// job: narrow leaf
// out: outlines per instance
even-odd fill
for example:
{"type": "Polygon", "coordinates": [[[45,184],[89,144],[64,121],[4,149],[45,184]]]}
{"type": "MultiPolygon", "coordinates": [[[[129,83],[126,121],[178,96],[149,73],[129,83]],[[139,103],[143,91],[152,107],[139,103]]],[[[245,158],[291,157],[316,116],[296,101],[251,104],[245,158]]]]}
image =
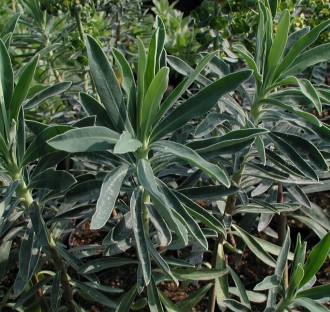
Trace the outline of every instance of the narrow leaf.
{"type": "Polygon", "coordinates": [[[142,189],[140,188],[134,190],[131,200],[130,207],[132,215],[132,220],[134,236],[136,241],[136,246],[139,259],[141,266],[142,271],[145,285],[149,285],[151,278],[151,263],[148,251],[147,243],[147,239],[144,226],[142,215],[142,204],[143,206],[142,197],[142,189]]]}
{"type": "Polygon", "coordinates": [[[162,215],[169,225],[169,226],[183,241],[186,245],[188,242],[187,231],[183,224],[175,217],[169,204],[164,195],[160,192],[150,165],[146,160],[139,160],[137,171],[139,180],[141,184],[148,192],[152,198],[155,203],[155,205],[158,209],[158,212],[162,215]]]}
{"type": "Polygon", "coordinates": [[[326,44],[323,44],[319,46],[312,48],[306,52],[297,57],[291,65],[286,71],[282,72],[279,78],[290,76],[294,76],[302,72],[307,68],[318,63],[320,63],[329,60],[330,56],[330,43],[326,44]],[[317,55],[317,57],[314,56],[317,55]]]}
{"type": "Polygon", "coordinates": [[[47,189],[52,190],[65,191],[75,183],[77,182],[73,176],[67,172],[62,170],[57,170],[50,168],[39,173],[32,178],[27,186],[32,189],[47,189]]]}
{"type": "Polygon", "coordinates": [[[80,92],[79,94],[80,102],[85,112],[90,116],[96,116],[96,125],[99,126],[110,128],[114,129],[115,127],[112,121],[108,115],[106,110],[102,104],[100,103],[94,98],[86,93],[80,92]]]}
{"type": "Polygon", "coordinates": [[[304,286],[317,272],[320,268],[329,254],[330,246],[330,231],[312,250],[309,255],[305,264],[303,267],[305,273],[303,278],[300,283],[300,287],[304,286]]]}
{"type": "Polygon", "coordinates": [[[150,309],[150,312],[162,312],[164,311],[159,297],[156,285],[153,278],[151,278],[151,280],[149,284],[147,286],[148,304],[150,309]]]}
{"type": "Polygon", "coordinates": [[[174,142],[168,141],[163,141],[161,142],[157,142],[152,144],[151,148],[164,152],[168,152],[177,156],[197,167],[205,172],[220,183],[228,187],[230,186],[229,178],[225,171],[216,165],[213,164],[206,161],[194,151],[188,147],[174,142]]]}
{"type": "Polygon", "coordinates": [[[282,13],[280,17],[278,26],[277,28],[276,35],[273,42],[267,59],[267,64],[269,73],[272,74],[273,69],[274,69],[280,60],[283,54],[287,40],[288,36],[288,33],[290,25],[290,14],[289,12],[286,8],[282,13]]]}
{"type": "Polygon", "coordinates": [[[156,126],[152,134],[151,140],[153,143],[167,134],[172,132],[181,127],[192,119],[202,115],[209,111],[219,100],[224,95],[229,92],[234,90],[244,82],[251,75],[251,71],[246,70],[231,74],[214,82],[176,108],[156,126]]]}
{"type": "Polygon", "coordinates": [[[121,132],[125,130],[126,122],[126,116],[122,93],[120,86],[114,73],[106,56],[97,42],[89,34],[86,41],[86,45],[91,75],[101,100],[111,120],[116,128],[114,130],[121,132]]]}
{"type": "Polygon", "coordinates": [[[310,81],[306,79],[298,79],[299,86],[302,92],[313,104],[319,115],[320,114],[322,113],[322,106],[321,101],[314,87],[310,81]]]}
{"type": "Polygon", "coordinates": [[[274,75],[276,80],[286,69],[288,69],[290,66],[299,55],[317,39],[320,33],[330,25],[330,21],[325,20],[325,21],[321,23],[315,27],[309,32],[303,36],[300,36],[300,39],[294,43],[294,45],[290,49],[280,64],[276,69],[276,71],[274,75]]]}
{"type": "Polygon", "coordinates": [[[168,85],[169,75],[169,68],[163,66],[155,76],[151,82],[149,88],[148,88],[143,102],[142,107],[139,126],[142,128],[142,136],[146,137],[149,133],[156,120],[155,119],[156,114],[160,106],[163,95],[167,89],[168,85]]]}
{"type": "Polygon", "coordinates": [[[127,265],[132,264],[138,263],[137,261],[132,259],[126,258],[106,257],[105,258],[101,258],[90,261],[86,263],[79,268],[78,273],[87,274],[94,273],[111,268],[127,265]]]}
{"type": "Polygon", "coordinates": [[[321,304],[312,300],[308,298],[300,297],[301,298],[296,298],[294,299],[294,303],[299,304],[297,305],[302,306],[312,312],[329,312],[330,310],[321,304]]]}
{"type": "Polygon", "coordinates": [[[29,90],[36,68],[37,64],[39,60],[39,55],[36,55],[24,68],[24,69],[20,76],[16,86],[15,87],[14,91],[9,110],[10,114],[10,120],[14,120],[17,121],[18,119],[19,112],[29,90]]]}
{"type": "Polygon", "coordinates": [[[235,225],[231,226],[237,231],[239,235],[243,240],[251,251],[262,261],[267,264],[273,267],[275,267],[275,262],[273,258],[266,252],[254,238],[254,237],[245,231],[241,228],[235,225]]]}
{"type": "Polygon", "coordinates": [[[107,222],[110,217],[115,204],[117,198],[121,189],[122,184],[124,180],[128,170],[128,165],[123,165],[116,168],[107,174],[102,185],[100,196],[97,202],[96,209],[95,213],[93,215],[90,228],[93,229],[99,229],[103,227],[107,222]]]}
{"type": "Polygon", "coordinates": [[[121,74],[122,82],[122,86],[126,94],[127,98],[127,112],[134,129],[135,129],[136,117],[136,88],[134,76],[131,68],[129,64],[122,53],[118,49],[112,48],[112,51],[115,58],[121,74]]]}
{"type": "Polygon", "coordinates": [[[115,312],[126,312],[130,310],[131,306],[132,305],[137,294],[137,288],[135,284],[134,286],[121,297],[119,304],[115,312]]]}
{"type": "Polygon", "coordinates": [[[69,89],[72,84],[71,82],[60,82],[44,89],[40,92],[24,103],[24,109],[28,109],[32,108],[36,106],[44,101],[49,98],[60,94],[68,89],[69,89]]]}
{"type": "Polygon", "coordinates": [[[92,300],[100,303],[110,308],[115,309],[117,308],[117,303],[114,301],[108,298],[108,296],[104,295],[104,294],[85,283],[74,280],[75,281],[71,281],[71,282],[74,286],[78,288],[88,295],[92,300]]]}

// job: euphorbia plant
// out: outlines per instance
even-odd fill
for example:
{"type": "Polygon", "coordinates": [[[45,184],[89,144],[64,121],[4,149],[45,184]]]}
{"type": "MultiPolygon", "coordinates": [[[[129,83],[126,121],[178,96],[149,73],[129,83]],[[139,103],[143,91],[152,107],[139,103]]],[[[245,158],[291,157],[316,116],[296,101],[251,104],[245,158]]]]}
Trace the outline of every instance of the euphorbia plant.
{"type": "Polygon", "coordinates": [[[21,68],[18,72],[14,73],[8,49],[18,16],[17,15],[6,24],[0,40],[0,170],[4,185],[5,191],[2,195],[0,206],[0,243],[1,263],[0,280],[4,278],[6,271],[6,265],[9,259],[14,259],[13,244],[15,238],[19,248],[19,254],[18,258],[19,270],[12,289],[13,294],[17,297],[24,292],[14,305],[10,301],[11,294],[6,292],[1,305],[13,307],[47,311],[48,303],[39,292],[38,300],[31,303],[27,300],[36,294],[37,290],[50,281],[51,277],[43,278],[39,273],[39,268],[42,264],[41,252],[46,253],[53,261],[58,273],[57,281],[65,291],[64,296],[69,311],[75,311],[71,290],[63,261],[56,247],[51,231],[47,229],[41,216],[49,191],[53,191],[53,196],[59,196],[59,192],[73,184],[75,180],[69,173],[62,171],[56,171],[54,167],[58,160],[41,158],[39,164],[32,170],[31,161],[39,157],[33,158],[33,151],[41,147],[34,143],[26,150],[27,133],[25,124],[24,109],[33,107],[53,96],[57,95],[71,87],[71,82],[63,82],[49,87],[40,85],[33,85],[33,79],[39,60],[39,53],[35,56],[21,68]],[[61,183],[53,182],[61,179],[61,183]]]}
{"type": "MultiPolygon", "coordinates": [[[[279,248],[266,241],[262,241],[249,234],[255,228],[280,239],[279,245],[283,245],[286,229],[286,218],[293,218],[304,223],[322,239],[330,228],[329,218],[318,206],[312,205],[304,192],[304,184],[319,184],[319,177],[329,168],[326,159],[328,151],[325,146],[329,136],[329,128],[311,113],[312,109],[321,114],[323,104],[329,104],[329,89],[326,85],[313,86],[309,80],[300,77],[304,70],[310,66],[328,60],[330,56],[328,44],[323,45],[307,50],[316,40],[321,32],[330,25],[328,20],[313,29],[305,28],[289,35],[290,23],[289,11],[284,10],[278,18],[278,26],[273,20],[277,14],[276,2],[260,1],[259,6],[259,26],[253,55],[243,45],[235,45],[233,49],[240,54],[253,71],[252,87],[247,91],[240,89],[243,102],[242,106],[229,97],[224,98],[215,111],[208,115],[196,128],[195,138],[187,145],[210,160],[225,159],[232,171],[232,179],[242,189],[228,197],[224,203],[217,204],[233,230],[234,236],[240,238],[237,243],[237,251],[247,245],[255,255],[268,265],[276,267],[275,260],[268,253],[279,255],[279,248]],[[265,131],[249,141],[242,141],[243,136],[251,134],[247,127],[265,131]],[[270,222],[277,217],[277,234],[273,229],[274,223],[270,222]],[[237,218],[238,214],[242,219],[237,218]]],[[[252,294],[247,295],[234,271],[230,268],[230,273],[233,279],[241,302],[231,299],[227,276],[220,277],[217,281],[210,302],[208,311],[213,311],[216,297],[219,306],[223,309],[227,307],[239,311],[252,309],[249,302],[255,299],[252,294]]],[[[214,267],[226,268],[225,252],[228,242],[219,237],[217,247],[214,251],[214,267]]],[[[179,59],[171,56],[170,61],[177,71],[188,76],[193,70],[179,59]]],[[[220,59],[212,59],[210,69],[221,76],[230,70],[220,59]]],[[[199,76],[198,81],[205,86],[212,82],[207,77],[199,76]]],[[[288,287],[287,269],[283,274],[284,288],[288,287]]]]}
{"type": "MultiPolygon", "coordinates": [[[[181,141],[175,141],[176,134],[185,125],[194,119],[205,114],[214,107],[222,96],[240,86],[251,74],[251,70],[243,70],[215,81],[181,103],[177,102],[180,97],[194,81],[215,54],[210,54],[203,58],[189,77],[181,82],[168,97],[163,98],[168,86],[169,69],[166,64],[166,54],[164,50],[165,31],[161,19],[157,17],[157,27],[154,32],[147,52],[141,40],[137,38],[138,50],[138,60],[136,66],[136,81],[130,66],[120,51],[113,48],[113,55],[121,74],[121,85],[119,84],[111,66],[98,43],[91,37],[87,36],[87,50],[91,74],[101,101],[99,102],[86,93],[80,93],[80,102],[87,114],[96,117],[95,126],[73,129],[47,140],[50,146],[71,153],[84,153],[85,157],[92,159],[102,159],[105,166],[113,169],[106,173],[91,221],[91,229],[110,228],[109,234],[103,242],[108,245],[104,252],[105,257],[87,263],[79,271],[84,273],[95,272],[114,266],[118,259],[110,257],[135,245],[138,260],[137,277],[137,284],[121,302],[118,311],[126,311],[135,298],[136,290],[140,293],[147,287],[148,303],[151,311],[163,311],[156,287],[156,278],[152,269],[152,260],[160,267],[163,277],[157,277],[157,282],[167,276],[176,282],[180,279],[210,279],[225,274],[227,270],[215,270],[175,269],[171,266],[188,265],[183,262],[177,263],[164,259],[159,251],[168,248],[182,248],[192,242],[197,242],[206,250],[208,246],[206,233],[200,226],[199,221],[225,238],[226,234],[223,224],[210,213],[185,195],[191,192],[212,192],[217,198],[236,192],[237,188],[231,185],[230,177],[220,164],[208,162],[181,141]],[[195,183],[189,179],[176,190],[170,188],[167,179],[161,179],[164,169],[177,161],[181,169],[197,171],[197,176],[205,173],[210,185],[201,189],[190,189],[195,183]],[[118,225],[113,225],[114,210],[122,216],[118,225]],[[124,206],[120,205],[124,191],[130,199],[124,206]]],[[[79,200],[79,196],[74,195],[75,191],[89,190],[96,181],[83,181],[80,186],[73,187],[67,195],[79,200]]],[[[168,301],[162,297],[167,306],[168,301]]]]}

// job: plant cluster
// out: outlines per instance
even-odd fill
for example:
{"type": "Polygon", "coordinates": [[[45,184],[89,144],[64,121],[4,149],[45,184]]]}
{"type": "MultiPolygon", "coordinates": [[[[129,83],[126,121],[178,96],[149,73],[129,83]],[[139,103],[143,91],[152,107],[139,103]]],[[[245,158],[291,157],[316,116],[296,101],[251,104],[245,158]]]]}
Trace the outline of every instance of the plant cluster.
{"type": "MultiPolygon", "coordinates": [[[[330,87],[322,82],[314,83],[306,78],[305,70],[330,60],[330,43],[316,44],[321,34],[330,27],[330,21],[326,20],[314,27],[304,27],[291,32],[293,18],[288,9],[279,9],[277,1],[260,0],[254,3],[258,21],[254,32],[251,27],[251,47],[237,40],[231,48],[245,65],[234,72],[218,50],[222,42],[222,31],[213,37],[213,49],[196,56],[197,65],[191,66],[174,47],[181,39],[181,27],[190,28],[189,22],[178,27],[177,20],[186,20],[164,1],[155,3],[154,11],[163,15],[143,17],[153,21],[154,27],[147,40],[134,35],[146,33],[126,18],[123,13],[143,10],[140,1],[107,1],[89,6],[94,13],[82,21],[81,10],[74,11],[73,18],[63,7],[82,5],[77,2],[39,1],[47,11],[42,11],[36,1],[20,0],[24,12],[10,15],[0,33],[0,310],[35,311],[89,311],[86,302],[99,303],[105,311],[125,312],[132,310],[189,312],[202,301],[207,311],[254,311],[254,303],[268,312],[294,311],[303,305],[309,311],[329,311],[325,304],[329,300],[330,284],[317,284],[316,275],[330,254],[330,219],[328,213],[309,199],[308,194],[329,190],[330,127],[318,117],[330,103],[330,87]],[[244,250],[273,273],[255,282],[252,287],[247,286],[234,263],[240,263],[244,250]],[[102,243],[88,242],[73,246],[66,239],[81,220],[89,224],[91,233],[102,233],[102,243]],[[174,287],[196,285],[196,290],[178,302],[171,301],[160,286],[171,283],[174,287]],[[122,268],[135,277],[122,288],[112,285],[113,272],[122,268]],[[310,247],[300,234],[293,235],[293,224],[307,228],[317,243],[310,247]],[[170,71],[183,78],[171,90],[170,71]],[[102,18],[113,13],[111,26],[104,28],[102,18]],[[96,23],[98,30],[88,31],[87,23],[96,23]],[[66,59],[84,59],[78,67],[66,59]],[[78,49],[70,48],[75,39],[78,49]],[[27,28],[35,32],[29,37],[27,28]],[[165,6],[169,15],[161,10],[165,6]],[[122,38],[127,35],[129,43],[122,38]]],[[[214,28],[222,21],[218,1],[213,1],[214,28]]]]}

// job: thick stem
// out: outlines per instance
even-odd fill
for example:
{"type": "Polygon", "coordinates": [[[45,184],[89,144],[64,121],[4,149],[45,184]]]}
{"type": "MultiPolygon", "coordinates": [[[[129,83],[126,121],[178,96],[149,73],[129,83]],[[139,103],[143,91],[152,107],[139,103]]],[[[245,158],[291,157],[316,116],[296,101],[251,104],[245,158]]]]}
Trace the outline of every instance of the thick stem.
{"type": "MultiPolygon", "coordinates": [[[[279,240],[279,244],[281,247],[284,243],[287,229],[287,218],[285,214],[286,213],[281,213],[281,214],[277,216],[277,231],[279,240]]],[[[288,263],[286,261],[286,263],[283,275],[284,288],[287,289],[289,284],[289,282],[288,263]]],[[[278,185],[277,202],[282,204],[284,203],[283,186],[280,182],[278,185]]]]}

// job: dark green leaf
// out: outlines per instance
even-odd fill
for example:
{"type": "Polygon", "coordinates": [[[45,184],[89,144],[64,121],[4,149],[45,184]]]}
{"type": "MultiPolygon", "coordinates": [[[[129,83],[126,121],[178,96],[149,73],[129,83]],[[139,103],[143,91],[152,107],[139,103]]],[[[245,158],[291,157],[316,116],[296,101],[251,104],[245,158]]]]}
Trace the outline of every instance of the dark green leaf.
{"type": "Polygon", "coordinates": [[[79,268],[78,273],[87,274],[94,273],[107,269],[125,265],[134,264],[138,263],[137,261],[132,259],[126,258],[107,257],[105,258],[101,258],[90,261],[86,263],[82,266],[79,268]]]}
{"type": "Polygon", "coordinates": [[[197,167],[205,172],[220,183],[228,187],[230,186],[229,178],[225,171],[218,166],[206,161],[194,151],[188,147],[174,142],[168,141],[162,141],[151,144],[151,148],[157,150],[170,153],[175,155],[179,157],[197,167]]]}
{"type": "Polygon", "coordinates": [[[107,111],[110,118],[116,128],[114,130],[121,132],[126,129],[127,123],[124,102],[120,86],[114,73],[106,56],[99,45],[91,36],[87,36],[86,46],[91,74],[102,103],[107,111]]]}
{"type": "Polygon", "coordinates": [[[141,108],[140,117],[140,122],[139,126],[141,129],[142,134],[142,138],[146,137],[149,135],[151,128],[154,124],[156,122],[155,118],[165,91],[167,90],[169,77],[169,68],[163,67],[157,72],[155,76],[152,80],[148,88],[141,108]]]}
{"type": "Polygon", "coordinates": [[[179,283],[175,276],[172,273],[170,268],[167,263],[161,256],[154,246],[153,245],[149,238],[146,238],[146,242],[148,250],[155,261],[158,265],[164,272],[166,274],[174,281],[177,286],[179,285],[179,283]]]}
{"type": "Polygon", "coordinates": [[[29,90],[36,68],[37,64],[39,60],[39,55],[36,55],[24,68],[15,87],[9,110],[10,114],[10,120],[13,120],[17,121],[18,119],[19,112],[29,90]]]}
{"type": "Polygon", "coordinates": [[[148,192],[154,201],[159,213],[162,215],[169,225],[170,228],[187,244],[188,242],[187,231],[183,224],[175,217],[169,204],[164,194],[160,192],[150,165],[146,160],[139,160],[137,171],[139,180],[141,184],[148,192]]]}
{"type": "Polygon", "coordinates": [[[57,125],[59,126],[51,126],[40,131],[36,138],[32,141],[27,149],[23,158],[21,166],[22,166],[26,165],[35,160],[43,156],[55,151],[55,149],[50,146],[46,143],[46,141],[55,136],[64,133],[72,128],[69,126],[61,125],[57,125]]]}
{"type": "Polygon", "coordinates": [[[178,219],[184,224],[186,224],[186,227],[189,232],[206,251],[208,248],[208,243],[204,235],[199,226],[195,220],[187,211],[181,204],[180,202],[170,189],[162,182],[158,179],[158,186],[160,191],[164,194],[169,205],[172,209],[178,219]]]}
{"type": "Polygon", "coordinates": [[[244,286],[240,278],[233,269],[229,266],[228,267],[229,271],[232,278],[238,291],[238,295],[242,304],[250,309],[251,309],[250,303],[244,286]]]}
{"type": "Polygon", "coordinates": [[[272,74],[274,69],[277,65],[282,57],[286,44],[288,36],[288,33],[290,25],[290,14],[289,12],[286,8],[282,13],[279,19],[279,22],[274,40],[270,49],[270,51],[267,60],[267,64],[269,73],[272,74]]]}
{"type": "Polygon", "coordinates": [[[192,119],[202,115],[209,111],[219,100],[224,95],[229,92],[234,90],[244,82],[251,75],[251,71],[246,70],[231,74],[214,82],[176,108],[156,126],[152,134],[151,141],[154,142],[166,135],[181,127],[192,119]]]}
{"type": "Polygon", "coordinates": [[[17,13],[10,16],[10,17],[6,22],[4,25],[0,34],[0,38],[1,36],[2,38],[6,35],[10,33],[13,33],[14,31],[19,18],[20,18],[21,14],[22,13],[17,13]]]}
{"type": "Polygon", "coordinates": [[[280,78],[290,76],[294,76],[302,72],[307,68],[318,63],[323,62],[329,60],[330,56],[330,43],[326,44],[323,44],[319,46],[310,49],[306,52],[303,53],[297,57],[295,59],[288,69],[280,74],[280,78]],[[314,56],[317,55],[317,57],[314,56]]]}
{"type": "Polygon", "coordinates": [[[110,308],[116,309],[118,305],[117,304],[116,302],[111,299],[110,299],[105,295],[104,294],[85,283],[81,282],[74,280],[76,281],[71,281],[71,282],[74,286],[78,288],[88,295],[92,300],[100,303],[110,308]]]}
{"type": "Polygon", "coordinates": [[[167,246],[171,243],[172,239],[172,236],[170,231],[166,223],[158,212],[153,205],[149,204],[146,204],[149,211],[150,220],[157,231],[158,233],[159,245],[163,247],[167,246]]]}
{"type": "Polygon", "coordinates": [[[65,91],[70,87],[72,83],[70,82],[60,82],[44,89],[40,92],[35,95],[32,99],[30,99],[24,103],[24,109],[29,109],[34,107],[51,97],[58,95],[65,91]]]}
{"type": "Polygon", "coordinates": [[[129,237],[133,231],[133,227],[131,213],[129,210],[121,219],[111,231],[103,240],[103,244],[107,244],[115,242],[119,242],[129,237]]]}
{"type": "Polygon", "coordinates": [[[150,307],[150,312],[162,312],[164,311],[158,294],[157,288],[156,286],[153,278],[151,278],[150,282],[147,286],[148,301],[149,309],[150,307]]]}
{"type": "Polygon", "coordinates": [[[184,300],[180,300],[177,305],[181,310],[183,312],[189,312],[204,298],[205,298],[207,293],[212,286],[212,283],[209,283],[192,293],[190,293],[188,297],[183,299],[184,300]]]}
{"type": "Polygon", "coordinates": [[[84,110],[88,115],[92,116],[96,116],[96,125],[99,126],[110,128],[115,128],[112,122],[105,109],[96,99],[89,95],[85,93],[81,92],[82,93],[79,93],[80,102],[84,110]]]}
{"type": "Polygon", "coordinates": [[[136,129],[136,87],[133,73],[129,64],[122,53],[113,47],[112,51],[115,58],[121,74],[122,82],[122,86],[126,94],[127,98],[127,110],[130,121],[134,129],[136,129]]]}
{"type": "Polygon", "coordinates": [[[221,200],[224,196],[228,196],[233,194],[239,191],[239,188],[235,186],[231,186],[230,188],[227,188],[223,186],[215,185],[212,185],[208,186],[196,187],[184,189],[180,189],[180,193],[193,200],[211,200],[209,201],[221,200]]]}
{"type": "Polygon", "coordinates": [[[272,132],[270,135],[273,137],[275,134],[278,138],[279,137],[285,141],[290,145],[300,152],[300,154],[305,156],[311,161],[314,166],[320,170],[326,171],[330,170],[329,169],[328,165],[323,156],[316,146],[314,144],[307,140],[299,136],[280,132],[272,132]]]}
{"type": "Polygon", "coordinates": [[[67,172],[60,170],[56,170],[52,168],[49,168],[33,176],[28,185],[29,188],[34,189],[46,189],[64,191],[77,182],[73,176],[67,172]]]}
{"type": "Polygon", "coordinates": [[[134,286],[121,297],[120,300],[119,304],[115,312],[126,312],[130,310],[131,305],[132,305],[137,294],[137,288],[135,284],[134,286]]]}
{"type": "Polygon", "coordinates": [[[29,208],[29,212],[33,227],[33,229],[39,242],[42,246],[49,246],[49,234],[44,221],[41,214],[41,209],[38,204],[38,203],[34,201],[30,206],[29,208]]]}
{"type": "Polygon", "coordinates": [[[59,309],[58,308],[61,298],[61,294],[60,290],[61,282],[61,272],[56,272],[56,273],[53,280],[51,288],[51,300],[50,298],[51,304],[51,310],[54,312],[55,312],[59,309]]]}
{"type": "MultiPolygon", "coordinates": [[[[187,89],[193,82],[198,76],[201,72],[214,56],[217,53],[215,52],[211,53],[210,53],[203,58],[197,66],[195,70],[192,70],[190,74],[189,72],[188,78],[182,81],[171,93],[162,104],[156,117],[156,121],[158,122],[164,115],[168,110],[180,97],[187,89]]],[[[168,60],[170,60],[170,57],[168,57],[168,60]]]]}
{"type": "Polygon", "coordinates": [[[307,196],[303,191],[298,185],[286,184],[284,184],[289,193],[296,199],[298,203],[309,209],[311,208],[311,204],[307,196]]]}
{"type": "Polygon", "coordinates": [[[9,120],[8,116],[10,104],[12,99],[14,87],[14,79],[10,56],[2,40],[0,38],[0,122],[0,132],[5,140],[7,137],[7,133],[9,130],[9,120]]]}
{"type": "MultiPolygon", "coordinates": [[[[29,290],[22,295],[20,297],[16,302],[14,308],[14,309],[22,307],[23,304],[33,296],[36,295],[37,291],[49,282],[53,278],[51,277],[50,276],[45,278],[36,284],[32,286],[29,290]]],[[[16,294],[17,296],[17,293],[16,294]]]]}
{"type": "Polygon", "coordinates": [[[292,47],[277,68],[275,74],[275,79],[277,79],[279,75],[281,75],[284,71],[290,67],[290,66],[294,61],[300,54],[300,53],[313,43],[318,37],[320,33],[330,25],[330,21],[325,20],[325,21],[313,28],[314,29],[301,37],[301,34],[299,35],[300,39],[296,41],[292,47]]]}
{"type": "Polygon", "coordinates": [[[267,133],[269,131],[265,129],[254,128],[249,129],[234,130],[222,136],[213,138],[196,141],[192,141],[192,142],[188,144],[189,147],[201,153],[202,152],[221,151],[223,148],[238,144],[239,143],[248,142],[252,139],[261,134],[267,133]]]}
{"type": "Polygon", "coordinates": [[[271,133],[269,133],[270,138],[271,138],[276,145],[277,148],[290,159],[295,167],[302,172],[308,177],[314,180],[318,180],[318,177],[316,173],[313,169],[298,153],[292,146],[292,145],[286,142],[282,139],[278,137],[278,136],[271,133]]]}
{"type": "Polygon", "coordinates": [[[322,113],[322,106],[321,101],[314,87],[310,81],[306,79],[298,79],[299,86],[302,92],[313,104],[319,115],[320,114],[322,113]]]}
{"type": "Polygon", "coordinates": [[[103,182],[100,180],[91,180],[89,181],[84,181],[75,185],[69,190],[66,192],[65,197],[65,201],[68,202],[85,202],[99,198],[99,196],[103,182]]]}
{"type": "Polygon", "coordinates": [[[226,231],[223,224],[207,210],[196,203],[189,196],[185,196],[184,193],[182,194],[178,192],[175,192],[176,197],[177,196],[181,203],[183,203],[188,212],[189,213],[195,218],[203,223],[210,228],[216,231],[220,234],[224,236],[226,236],[226,231]]]}
{"type": "Polygon", "coordinates": [[[251,251],[262,261],[267,264],[273,267],[275,267],[275,262],[273,258],[265,251],[255,239],[254,237],[236,225],[232,225],[233,228],[237,231],[239,235],[243,240],[251,251]]]}

